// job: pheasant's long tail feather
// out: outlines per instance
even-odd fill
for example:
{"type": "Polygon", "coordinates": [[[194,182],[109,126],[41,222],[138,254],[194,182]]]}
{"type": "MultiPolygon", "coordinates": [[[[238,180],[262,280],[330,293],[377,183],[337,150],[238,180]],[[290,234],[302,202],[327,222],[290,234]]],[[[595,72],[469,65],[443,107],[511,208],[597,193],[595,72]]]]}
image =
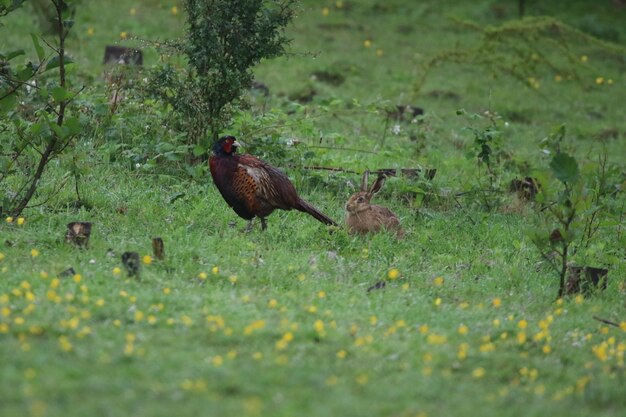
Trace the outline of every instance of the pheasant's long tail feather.
{"type": "Polygon", "coordinates": [[[300,211],[305,212],[309,214],[319,221],[327,225],[339,226],[338,224],[330,218],[321,212],[316,208],[312,205],[303,199],[299,198],[297,204],[294,208],[300,211]]]}

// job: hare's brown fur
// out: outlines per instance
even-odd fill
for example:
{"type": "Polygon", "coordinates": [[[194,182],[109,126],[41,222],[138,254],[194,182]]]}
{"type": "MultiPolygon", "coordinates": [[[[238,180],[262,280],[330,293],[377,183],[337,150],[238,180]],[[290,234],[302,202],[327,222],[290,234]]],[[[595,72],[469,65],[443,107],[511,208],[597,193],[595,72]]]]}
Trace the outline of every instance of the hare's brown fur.
{"type": "Polygon", "coordinates": [[[371,205],[371,198],[381,189],[385,179],[384,175],[379,175],[375,182],[368,189],[368,179],[369,173],[367,170],[362,177],[361,190],[351,196],[345,206],[346,212],[346,223],[349,233],[358,234],[363,234],[371,232],[375,233],[383,229],[395,232],[400,239],[405,233],[404,232],[396,215],[387,208],[379,205],[371,205]]]}

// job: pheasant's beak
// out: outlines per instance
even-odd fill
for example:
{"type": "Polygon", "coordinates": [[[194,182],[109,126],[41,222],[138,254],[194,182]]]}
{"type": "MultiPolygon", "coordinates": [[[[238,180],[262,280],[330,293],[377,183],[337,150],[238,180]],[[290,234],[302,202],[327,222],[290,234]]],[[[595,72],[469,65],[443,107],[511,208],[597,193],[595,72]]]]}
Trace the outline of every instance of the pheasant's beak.
{"type": "Polygon", "coordinates": [[[240,142],[236,140],[232,143],[233,146],[238,147],[242,147],[242,146],[241,142],[240,142]]]}

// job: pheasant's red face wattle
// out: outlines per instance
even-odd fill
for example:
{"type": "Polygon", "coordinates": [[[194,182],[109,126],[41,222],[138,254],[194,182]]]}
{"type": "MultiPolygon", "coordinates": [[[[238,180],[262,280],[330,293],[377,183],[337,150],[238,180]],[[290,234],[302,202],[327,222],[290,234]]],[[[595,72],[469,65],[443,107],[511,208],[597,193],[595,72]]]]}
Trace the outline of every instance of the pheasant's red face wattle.
{"type": "Polygon", "coordinates": [[[225,153],[230,154],[232,151],[232,147],[233,143],[232,139],[227,139],[223,144],[223,149],[225,153]]]}

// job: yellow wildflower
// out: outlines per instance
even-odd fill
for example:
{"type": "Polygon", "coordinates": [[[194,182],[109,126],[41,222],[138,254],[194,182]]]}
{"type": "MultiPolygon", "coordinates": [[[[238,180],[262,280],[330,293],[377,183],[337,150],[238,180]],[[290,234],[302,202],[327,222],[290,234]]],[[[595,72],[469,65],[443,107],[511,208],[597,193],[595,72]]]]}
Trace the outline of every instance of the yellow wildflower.
{"type": "Polygon", "coordinates": [[[394,280],[398,278],[400,274],[399,270],[395,268],[391,268],[393,269],[389,270],[387,275],[390,280],[394,280]]]}

